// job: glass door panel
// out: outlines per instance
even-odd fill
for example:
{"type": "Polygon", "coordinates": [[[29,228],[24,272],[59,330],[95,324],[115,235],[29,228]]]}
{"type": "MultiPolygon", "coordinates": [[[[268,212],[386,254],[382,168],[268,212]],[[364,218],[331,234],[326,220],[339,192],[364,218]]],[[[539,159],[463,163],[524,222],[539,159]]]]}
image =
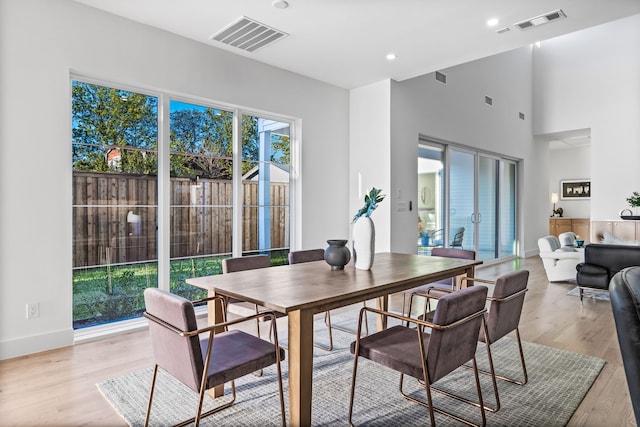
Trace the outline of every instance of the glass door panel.
{"type": "Polygon", "coordinates": [[[444,193],[443,166],[443,147],[423,146],[419,146],[418,169],[418,237],[417,241],[418,253],[426,255],[430,254],[430,248],[434,246],[435,242],[441,234],[444,226],[443,217],[443,197],[444,193]]]}
{"type": "Polygon", "coordinates": [[[185,283],[185,278],[221,274],[221,259],[230,256],[232,247],[232,144],[233,112],[221,110],[216,108],[171,100],[170,109],[170,291],[191,300],[206,297],[206,292],[185,283]]]}
{"type": "Polygon", "coordinates": [[[497,222],[498,214],[498,201],[499,197],[498,188],[498,177],[499,161],[494,159],[483,156],[479,156],[478,181],[478,210],[474,220],[477,227],[478,240],[477,249],[477,258],[481,260],[497,258],[497,252],[498,226],[497,222]]]}
{"type": "Polygon", "coordinates": [[[73,224],[73,328],[78,329],[141,316],[144,309],[143,292],[146,287],[157,287],[157,153],[158,131],[158,98],[141,93],[75,80],[72,83],[72,139],[71,144],[73,187],[72,218],[73,224]]]}
{"type": "Polygon", "coordinates": [[[500,205],[499,240],[499,257],[509,256],[517,254],[516,239],[516,163],[508,162],[504,160],[500,162],[500,205]]]}
{"type": "Polygon", "coordinates": [[[456,243],[456,247],[465,249],[474,250],[475,246],[474,238],[475,232],[475,210],[476,176],[475,171],[476,157],[474,153],[461,151],[454,149],[449,149],[449,192],[448,227],[445,227],[443,246],[450,246],[456,234],[462,232],[462,241],[456,243]]]}
{"type": "Polygon", "coordinates": [[[286,264],[290,245],[290,197],[289,193],[290,169],[290,124],[256,116],[242,115],[242,153],[243,219],[242,254],[247,255],[260,253],[270,255],[273,266],[286,264]]]}

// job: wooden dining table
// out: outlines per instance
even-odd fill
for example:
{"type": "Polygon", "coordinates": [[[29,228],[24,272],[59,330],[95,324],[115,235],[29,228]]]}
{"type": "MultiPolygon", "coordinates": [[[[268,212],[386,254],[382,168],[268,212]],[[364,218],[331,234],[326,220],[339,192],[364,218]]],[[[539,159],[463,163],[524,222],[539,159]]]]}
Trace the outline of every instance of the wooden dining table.
{"type": "MultiPolygon", "coordinates": [[[[377,253],[371,270],[356,270],[351,262],[342,270],[333,270],[325,261],[318,261],[186,279],[186,283],[208,290],[210,296],[222,295],[253,303],[288,315],[289,425],[294,426],[311,426],[313,363],[313,314],[376,298],[379,309],[388,310],[388,295],[439,280],[462,275],[473,277],[474,267],[483,261],[394,253],[377,253]]],[[[219,323],[222,319],[221,309],[212,303],[209,307],[209,323],[219,323]]],[[[378,317],[378,330],[386,328],[386,318],[378,317]]],[[[213,396],[221,394],[224,390],[218,387],[213,396]]]]}

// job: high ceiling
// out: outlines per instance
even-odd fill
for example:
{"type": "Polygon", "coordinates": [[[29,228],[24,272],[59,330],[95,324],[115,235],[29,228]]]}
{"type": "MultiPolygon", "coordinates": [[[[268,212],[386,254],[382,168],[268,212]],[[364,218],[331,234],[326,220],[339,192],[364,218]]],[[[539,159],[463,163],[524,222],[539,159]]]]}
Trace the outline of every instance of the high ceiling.
{"type": "Polygon", "coordinates": [[[640,13],[640,0],[285,0],[153,0],[74,0],[80,3],[146,24],[265,63],[341,87],[351,89],[390,78],[399,81],[621,18],[640,13]],[[210,40],[210,36],[244,16],[288,35],[254,52],[248,52],[210,40]],[[567,16],[523,31],[513,24],[562,9],[567,16]],[[497,18],[499,22],[494,28],[486,25],[489,18],[497,18]],[[393,61],[388,61],[385,56],[394,52],[398,57],[393,61]],[[289,3],[287,8],[274,7],[278,4],[289,3]],[[499,34],[498,28],[510,30],[499,34]]]}

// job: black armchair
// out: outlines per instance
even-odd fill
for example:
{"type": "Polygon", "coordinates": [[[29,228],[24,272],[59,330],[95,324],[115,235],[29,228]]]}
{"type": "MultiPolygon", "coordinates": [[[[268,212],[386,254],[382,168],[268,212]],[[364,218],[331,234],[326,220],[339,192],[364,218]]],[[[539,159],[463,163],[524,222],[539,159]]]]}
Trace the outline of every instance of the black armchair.
{"type": "Polygon", "coordinates": [[[640,246],[630,245],[594,244],[590,244],[585,247],[584,263],[581,263],[576,266],[577,272],[576,280],[580,291],[580,298],[582,301],[584,289],[589,289],[608,290],[610,282],[613,277],[616,273],[624,268],[634,266],[640,266],[640,246]]]}
{"type": "Polygon", "coordinates": [[[609,289],[612,308],[628,386],[637,424],[640,426],[640,300],[640,267],[629,267],[618,272],[611,281],[609,289]]]}

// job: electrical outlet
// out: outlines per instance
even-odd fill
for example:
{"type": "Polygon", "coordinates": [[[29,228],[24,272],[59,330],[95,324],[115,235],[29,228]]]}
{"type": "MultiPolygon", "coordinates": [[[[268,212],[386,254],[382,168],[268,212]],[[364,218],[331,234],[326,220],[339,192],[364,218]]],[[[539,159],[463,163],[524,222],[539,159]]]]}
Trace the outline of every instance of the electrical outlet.
{"type": "Polygon", "coordinates": [[[35,302],[36,303],[27,303],[26,308],[26,317],[27,319],[31,319],[39,317],[39,303],[35,302]]]}

